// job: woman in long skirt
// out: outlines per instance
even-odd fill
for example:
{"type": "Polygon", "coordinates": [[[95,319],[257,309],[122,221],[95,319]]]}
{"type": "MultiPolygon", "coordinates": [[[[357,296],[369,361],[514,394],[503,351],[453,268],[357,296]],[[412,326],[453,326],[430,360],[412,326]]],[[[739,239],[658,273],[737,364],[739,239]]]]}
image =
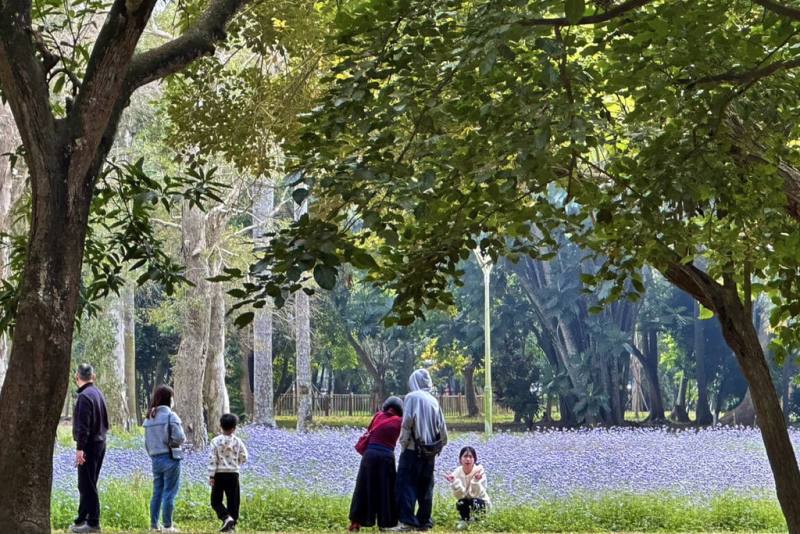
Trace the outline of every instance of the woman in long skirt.
{"type": "Polygon", "coordinates": [[[381,411],[377,412],[370,423],[368,444],[362,458],[352,499],[349,516],[351,524],[348,530],[352,532],[358,531],[361,526],[373,526],[376,522],[380,528],[390,528],[396,525],[398,520],[397,503],[395,493],[396,468],[394,453],[395,446],[400,433],[403,409],[402,401],[397,397],[391,396],[384,402],[381,411]]]}

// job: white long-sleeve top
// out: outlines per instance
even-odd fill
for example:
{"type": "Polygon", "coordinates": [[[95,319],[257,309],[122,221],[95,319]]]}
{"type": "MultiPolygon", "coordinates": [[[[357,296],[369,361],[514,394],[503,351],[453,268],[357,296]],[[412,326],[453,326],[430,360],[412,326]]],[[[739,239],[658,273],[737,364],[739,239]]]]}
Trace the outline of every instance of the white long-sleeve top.
{"type": "Polygon", "coordinates": [[[247,460],[248,454],[247,450],[242,440],[233,434],[229,435],[221,434],[212,439],[209,466],[209,476],[213,477],[215,473],[238,473],[240,465],[244,464],[247,460]]]}
{"type": "Polygon", "coordinates": [[[492,505],[486,487],[487,482],[486,477],[486,471],[482,465],[475,465],[469,474],[465,474],[461,465],[451,473],[453,480],[450,484],[451,489],[454,495],[458,499],[469,498],[478,499],[482,499],[489,508],[492,505]],[[475,474],[481,473],[480,480],[475,480],[475,474]]]}

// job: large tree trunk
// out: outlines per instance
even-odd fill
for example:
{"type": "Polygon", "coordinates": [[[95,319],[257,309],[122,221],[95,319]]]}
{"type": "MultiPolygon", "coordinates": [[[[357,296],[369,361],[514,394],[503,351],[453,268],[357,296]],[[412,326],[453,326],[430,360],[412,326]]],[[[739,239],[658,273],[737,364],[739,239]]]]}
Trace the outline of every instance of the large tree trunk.
{"type": "MultiPolygon", "coordinates": [[[[270,302],[266,305],[256,309],[253,325],[253,349],[254,361],[253,365],[254,385],[254,423],[272,427],[276,426],[274,413],[273,392],[274,381],[273,364],[273,308],[270,302]]],[[[269,222],[273,215],[274,207],[274,182],[262,180],[256,186],[253,210],[254,223],[253,236],[255,247],[262,247],[268,245],[268,239],[264,234],[270,230],[269,222]]]]}
{"type": "MultiPolygon", "coordinates": [[[[4,531],[25,534],[50,533],[50,514],[53,453],[56,432],[70,376],[70,357],[80,286],[81,268],[89,206],[88,188],[68,203],[66,163],[53,159],[30,165],[33,182],[33,212],[16,314],[15,338],[12,345],[6,377],[0,397],[0,450],[0,473],[8,483],[0,484],[0,522],[4,531]]],[[[28,160],[38,157],[29,150],[28,160]]]]}
{"type": "Polygon", "coordinates": [[[181,224],[182,234],[182,254],[186,268],[186,279],[193,284],[186,291],[182,322],[183,328],[174,371],[175,410],[182,419],[185,432],[187,445],[196,450],[204,448],[207,442],[207,432],[203,414],[203,386],[205,378],[206,359],[208,344],[210,314],[209,299],[210,295],[208,278],[210,273],[206,256],[206,218],[204,213],[185,202],[183,207],[181,224]]]}
{"type": "Polygon", "coordinates": [[[213,283],[210,288],[211,294],[209,331],[204,389],[205,400],[208,416],[208,426],[215,435],[221,433],[220,420],[221,416],[230,411],[230,405],[228,392],[225,380],[226,376],[225,355],[225,309],[224,290],[221,283],[213,283]]]}
{"type": "Polygon", "coordinates": [[[713,416],[710,410],[708,395],[708,388],[705,365],[705,338],[703,321],[699,317],[699,305],[695,299],[694,304],[694,323],[693,350],[695,358],[696,368],[696,375],[698,394],[695,423],[701,425],[707,425],[713,423],[713,416]]]}
{"type": "Polygon", "coordinates": [[[135,339],[135,289],[132,283],[126,283],[122,290],[123,310],[123,320],[125,328],[124,338],[126,398],[128,403],[129,425],[132,427],[137,425],[138,421],[136,393],[137,389],[136,384],[136,362],[135,339]]]}
{"type": "Polygon", "coordinates": [[[474,380],[475,365],[473,361],[464,368],[464,385],[467,408],[467,415],[470,417],[476,417],[480,415],[479,405],[475,391],[474,380]]]}
{"type": "MultiPolygon", "coordinates": [[[[309,296],[301,290],[296,292],[294,297],[295,307],[296,374],[296,384],[298,400],[297,431],[302,432],[307,431],[312,419],[313,412],[312,399],[310,340],[310,307],[309,296]]],[[[295,209],[295,218],[298,219],[307,212],[307,204],[305,201],[295,209]]]]}
{"type": "Polygon", "coordinates": [[[777,496],[790,533],[800,533],[800,507],[796,506],[800,499],[800,472],[770,372],[757,332],[753,324],[749,302],[741,303],[737,286],[729,275],[723,275],[724,285],[720,284],[692,265],[673,263],[664,271],[665,276],[676,285],[690,294],[708,308],[714,311],[721,325],[724,338],[734,353],[750,388],[755,411],[775,483],[777,496]]]}

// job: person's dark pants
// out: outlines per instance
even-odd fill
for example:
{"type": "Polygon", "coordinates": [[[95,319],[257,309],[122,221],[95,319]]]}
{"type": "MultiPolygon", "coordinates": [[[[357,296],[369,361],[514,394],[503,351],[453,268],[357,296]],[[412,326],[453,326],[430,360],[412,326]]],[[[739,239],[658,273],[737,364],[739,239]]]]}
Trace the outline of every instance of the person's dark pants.
{"type": "Polygon", "coordinates": [[[105,441],[90,441],[84,449],[85,461],[83,465],[78,466],[78,487],[80,495],[78,514],[74,524],[80,524],[84,522],[93,527],[99,526],[100,516],[100,505],[97,484],[105,453],[105,441]]]}
{"type": "Polygon", "coordinates": [[[462,520],[466,521],[471,519],[472,515],[478,516],[486,511],[486,505],[484,500],[475,498],[465,498],[457,500],[456,507],[462,520]]]}
{"type": "Polygon", "coordinates": [[[214,484],[211,491],[211,505],[220,520],[224,520],[229,516],[238,523],[240,502],[240,496],[239,473],[216,473],[214,476],[214,484]],[[223,494],[227,502],[227,508],[223,503],[223,494]]]}
{"type": "Polygon", "coordinates": [[[377,523],[380,528],[390,528],[396,525],[398,520],[396,491],[396,473],[394,453],[393,449],[375,444],[370,444],[365,452],[361,461],[351,504],[349,516],[350,522],[369,527],[375,525],[377,518],[377,523]]]}
{"type": "Polygon", "coordinates": [[[407,449],[401,453],[397,473],[397,491],[400,522],[424,530],[432,528],[433,522],[431,517],[432,511],[434,479],[435,458],[426,459],[418,456],[416,451],[407,449]],[[415,515],[414,510],[418,502],[418,507],[415,515]]]}

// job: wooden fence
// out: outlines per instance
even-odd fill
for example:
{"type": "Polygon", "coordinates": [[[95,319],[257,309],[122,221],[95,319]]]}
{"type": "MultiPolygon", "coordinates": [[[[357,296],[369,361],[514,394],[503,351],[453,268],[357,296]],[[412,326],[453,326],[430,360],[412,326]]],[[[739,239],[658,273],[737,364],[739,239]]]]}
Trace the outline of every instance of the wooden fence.
{"type": "MultiPolygon", "coordinates": [[[[314,417],[333,416],[368,416],[373,414],[377,408],[373,403],[371,395],[367,394],[323,394],[313,393],[313,413],[314,417]]],[[[438,397],[439,402],[446,417],[464,417],[468,414],[466,398],[464,395],[443,395],[438,397]]],[[[291,391],[280,396],[275,406],[275,416],[291,416],[297,414],[297,398],[291,391]]],[[[495,401],[493,412],[497,414],[506,414],[511,413],[509,409],[499,406],[495,401]]],[[[479,408],[482,413],[484,400],[482,395],[478,395],[477,400],[479,408]]]]}

